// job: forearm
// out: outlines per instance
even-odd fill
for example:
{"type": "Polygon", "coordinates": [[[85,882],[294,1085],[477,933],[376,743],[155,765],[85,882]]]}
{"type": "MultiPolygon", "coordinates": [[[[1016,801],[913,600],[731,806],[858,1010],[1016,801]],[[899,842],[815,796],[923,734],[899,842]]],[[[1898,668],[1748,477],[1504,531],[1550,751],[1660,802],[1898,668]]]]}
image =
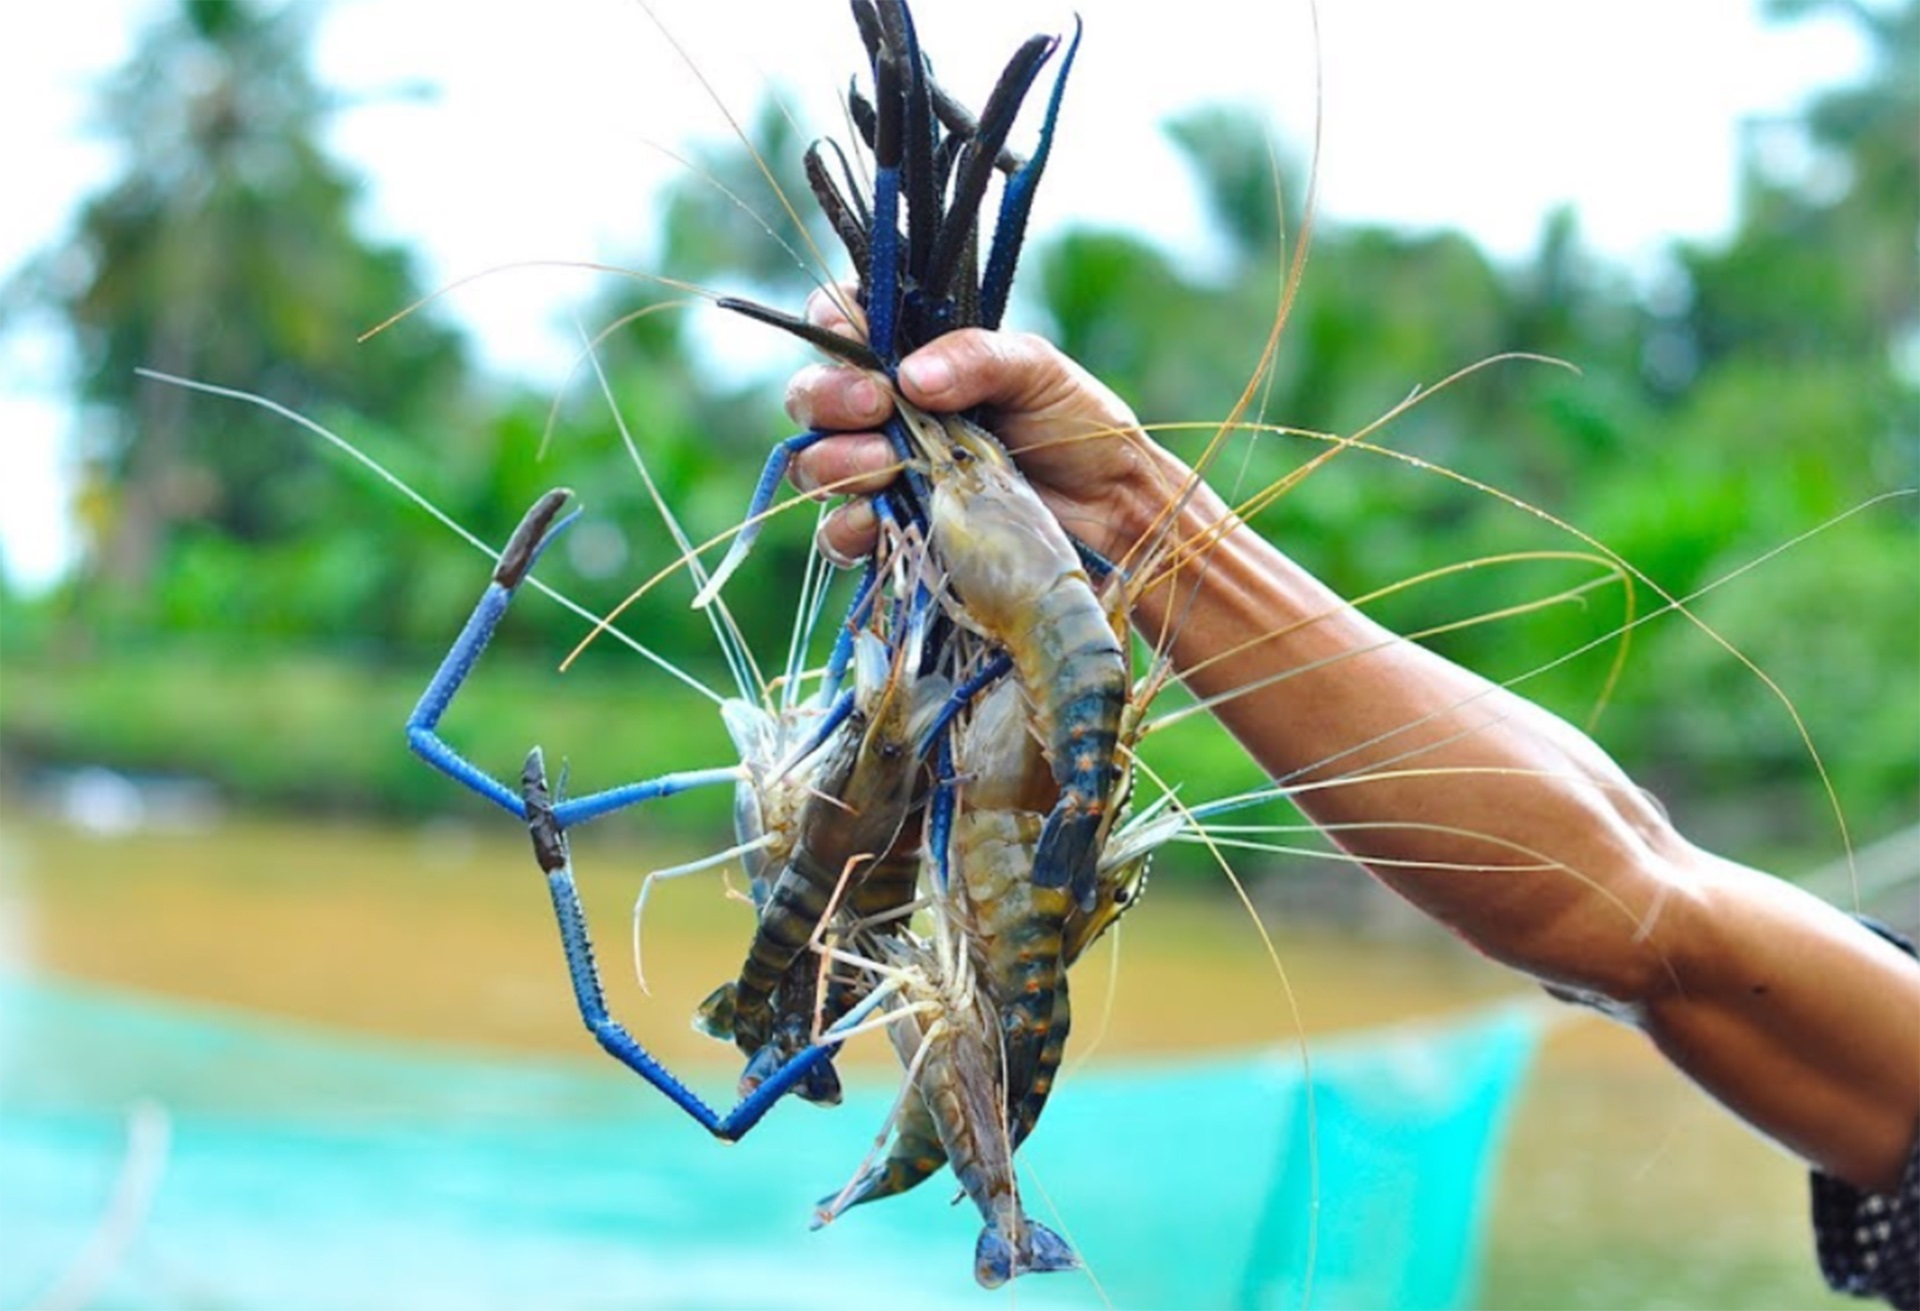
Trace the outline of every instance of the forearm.
{"type": "MultiPolygon", "coordinates": [[[[1833,1173],[1870,1189],[1896,1182],[1920,1116],[1920,967],[1814,897],[1696,848],[1591,740],[1549,712],[1380,627],[1247,528],[1234,527],[1198,566],[1141,595],[1133,619],[1149,642],[1162,640],[1186,682],[1315,822],[1382,881],[1490,956],[1558,987],[1578,991],[1647,1031],[1673,1063],[1757,1127],[1833,1173]]],[[[1221,521],[1225,508],[1203,489],[1182,513],[1182,537],[1221,521]]]]}
{"type": "Polygon", "coordinates": [[[1690,892],[1666,935],[1674,961],[1670,984],[1646,999],[1635,1018],[1672,1063],[1753,1125],[1827,1172],[1872,1193],[1894,1190],[1920,1131],[1920,965],[1848,916],[1791,884],[1695,849],[1685,869],[1690,892]]]}
{"type": "MultiPolygon", "coordinates": [[[[1272,777],[1289,785],[1307,815],[1386,883],[1498,959],[1555,982],[1614,995],[1635,989],[1637,981],[1615,976],[1655,894],[1631,876],[1671,833],[1661,814],[1591,742],[1545,711],[1379,626],[1249,529],[1234,527],[1196,563],[1139,597],[1134,620],[1149,642],[1163,642],[1184,680],[1272,777]]],[[[1224,507],[1203,487],[1181,514],[1183,539],[1223,521],[1224,507]]]]}

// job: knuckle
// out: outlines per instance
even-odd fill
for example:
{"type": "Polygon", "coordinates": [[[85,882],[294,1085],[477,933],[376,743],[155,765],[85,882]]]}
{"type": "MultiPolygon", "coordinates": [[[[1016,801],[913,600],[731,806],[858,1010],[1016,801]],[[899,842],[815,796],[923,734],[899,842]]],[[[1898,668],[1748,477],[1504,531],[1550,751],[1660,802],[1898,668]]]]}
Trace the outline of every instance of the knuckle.
{"type": "Polygon", "coordinates": [[[1029,331],[1013,331],[1001,335],[1009,349],[1009,353],[1028,358],[1040,358],[1050,355],[1054,349],[1053,344],[1044,337],[1029,331]]]}

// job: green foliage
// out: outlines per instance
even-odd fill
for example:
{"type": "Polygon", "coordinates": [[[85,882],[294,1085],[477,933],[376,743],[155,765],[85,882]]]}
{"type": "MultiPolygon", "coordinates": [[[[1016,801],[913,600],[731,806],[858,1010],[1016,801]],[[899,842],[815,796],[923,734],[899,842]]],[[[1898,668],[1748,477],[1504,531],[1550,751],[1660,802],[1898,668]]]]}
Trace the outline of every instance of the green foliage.
{"type": "MultiPolygon", "coordinates": [[[[1181,451],[1193,456],[1244,397],[1243,421],[1292,425],[1232,442],[1210,476],[1242,498],[1358,435],[1380,450],[1342,450],[1254,522],[1383,619],[1584,722],[1675,805],[1746,818],[1763,799],[1772,842],[1832,833],[1817,787],[1775,796],[1781,776],[1806,773],[1807,747],[1781,697],[1682,614],[1641,622],[1676,598],[1756,661],[1799,709],[1862,833],[1909,821],[1920,778],[1915,499],[1885,501],[1719,587],[1715,582],[1878,495],[1920,483],[1920,404],[1909,356],[1920,335],[1920,174],[1910,128],[1920,110],[1920,4],[1855,9],[1878,55],[1866,79],[1819,98],[1786,137],[1759,137],[1732,239],[1674,252],[1675,282],[1650,301],[1584,250],[1573,214],[1554,215],[1530,260],[1503,268],[1462,235],[1319,226],[1271,373],[1256,376],[1305,229],[1302,179],[1245,112],[1205,110],[1172,125],[1227,252],[1210,272],[1127,232],[1072,231],[1032,253],[1026,272],[1059,343],[1123,393],[1181,451]]],[[[615,421],[616,408],[663,498],[698,542],[733,525],[770,442],[788,429],[771,390],[715,376],[690,328],[685,292],[621,278],[583,311],[613,404],[585,368],[557,396],[471,387],[457,338],[419,315],[359,346],[356,334],[419,296],[407,256],[354,230],[355,182],[316,145],[328,101],[306,71],[301,10],[265,17],[245,5],[183,3],[109,89],[105,121],[128,154],[123,177],[88,205],[72,250],[44,264],[38,286],[79,344],[94,469],[93,558],[69,593],[27,613],[8,599],[8,744],[40,754],[207,772],[252,795],[400,806],[450,804],[442,786],[398,751],[395,725],[480,589],[488,564],[434,521],[275,416],[139,382],[144,365],[258,391],[333,426],[491,544],[550,486],[574,486],[587,513],[540,575],[600,612],[677,556],[615,421]]],[[[802,217],[782,213],[753,155],[709,149],[661,205],[660,269],[797,310],[829,241],[800,179],[794,127],[772,108],[753,119],[752,143],[802,217]]],[[[611,739],[621,760],[629,732],[702,719],[684,691],[603,642],[558,686],[550,667],[586,633],[578,617],[528,596],[501,635],[503,667],[463,694],[462,727],[508,768],[527,743],[611,739]],[[592,707],[565,734],[566,703],[592,707]]],[[[727,592],[755,651],[781,652],[812,515],[780,517],[727,592]]],[[[628,629],[712,684],[721,678],[713,640],[682,570],[636,605],[628,629]]],[[[1170,732],[1165,765],[1192,799],[1245,785],[1245,764],[1216,735],[1170,732]]],[[[714,759],[674,735],[663,768],[714,759]]]]}
{"type": "MultiPolygon", "coordinates": [[[[27,761],[83,761],[135,773],[187,775],[212,781],[225,796],[249,805],[349,810],[359,813],[478,813],[478,803],[415,759],[406,748],[402,726],[440,652],[410,649],[377,661],[344,658],[336,651],[174,638],[77,655],[10,660],[5,727],[8,752],[27,761]]],[[[543,744],[551,759],[567,761],[578,790],[589,791],[675,769],[726,763],[732,756],[716,711],[658,680],[634,677],[632,665],[555,677],[552,660],[534,662],[495,652],[446,721],[464,752],[500,777],[513,777],[533,743],[543,744]]],[[[665,821],[724,832],[732,801],[725,788],[676,799],[665,821]]]]}

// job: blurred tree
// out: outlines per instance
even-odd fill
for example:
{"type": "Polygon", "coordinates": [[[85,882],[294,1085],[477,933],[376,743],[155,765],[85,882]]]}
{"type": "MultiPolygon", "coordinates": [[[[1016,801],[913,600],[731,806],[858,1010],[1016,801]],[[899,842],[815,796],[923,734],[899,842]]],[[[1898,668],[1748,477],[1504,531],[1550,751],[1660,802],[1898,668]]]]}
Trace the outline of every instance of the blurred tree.
{"type": "Polygon", "coordinates": [[[1769,0],[1767,12],[1784,21],[1830,12],[1853,22],[1868,48],[1871,63],[1861,82],[1821,93],[1794,121],[1758,123],[1749,134],[1742,172],[1742,223],[1734,241],[1723,248],[1684,251],[1682,258],[1695,294],[1685,319],[1703,368],[1727,353],[1760,350],[1780,361],[1847,356],[1885,367],[1890,348],[1920,332],[1920,251],[1913,237],[1920,224],[1920,153],[1914,125],[1920,122],[1920,3],[1861,4],[1851,0],[1769,0]]]}
{"type": "MultiPolygon", "coordinates": [[[[1920,147],[1920,3],[1772,0],[1766,12],[1783,21],[1829,12],[1855,25],[1870,55],[1861,80],[1820,93],[1793,119],[1751,124],[1745,143],[1739,225],[1729,242],[1678,250],[1681,286],[1650,331],[1642,379],[1658,406],[1657,437],[1637,465],[1608,468],[1588,486],[1595,524],[1606,538],[1673,592],[1686,594],[1782,545],[1783,528],[1806,531],[1920,480],[1920,382],[1913,365],[1920,338],[1920,147]]],[[[1841,794],[1883,823],[1912,822],[1912,798],[1920,787],[1920,690],[1909,674],[1920,660],[1913,577],[1920,504],[1909,495],[1871,507],[1821,539],[1818,562],[1790,556],[1700,605],[1709,618],[1762,665],[1831,737],[1826,750],[1841,794]]],[[[1783,763],[1805,757],[1799,728],[1757,678],[1728,679],[1714,648],[1678,625],[1651,635],[1645,658],[1692,709],[1679,718],[1622,705],[1636,732],[1732,787],[1773,787],[1783,763]]],[[[1788,821],[1807,807],[1748,807],[1736,822],[1788,821]]]]}
{"type": "Polygon", "coordinates": [[[90,494],[88,582],[150,617],[157,581],[181,553],[199,553],[193,569],[228,574],[218,560],[240,552],[252,567],[261,548],[324,533],[343,497],[340,482],[313,444],[290,440],[284,421],[248,407],[211,407],[134,374],[143,367],[261,392],[295,409],[352,408],[400,426],[444,418],[463,374],[462,344],[450,331],[420,317],[362,348],[356,335],[420,296],[406,253],[362,238],[354,228],[358,183],[325,155],[317,139],[331,105],[306,66],[309,9],[293,5],[268,14],[241,0],[184,0],[146,32],[128,63],[104,89],[104,127],[125,155],[122,177],[84,206],[71,243],[37,262],[33,290],[64,318],[77,349],[84,449],[95,485],[90,494]]]}

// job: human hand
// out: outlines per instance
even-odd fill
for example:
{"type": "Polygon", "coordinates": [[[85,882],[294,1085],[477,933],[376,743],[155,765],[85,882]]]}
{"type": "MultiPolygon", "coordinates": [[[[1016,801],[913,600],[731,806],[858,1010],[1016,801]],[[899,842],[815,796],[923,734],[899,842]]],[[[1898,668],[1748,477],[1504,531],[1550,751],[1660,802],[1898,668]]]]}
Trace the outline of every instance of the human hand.
{"type": "MultiPolygon", "coordinates": [[[[932,412],[955,412],[981,406],[986,426],[1003,442],[1049,508],[1073,536],[1111,560],[1124,558],[1184,476],[1184,469],[1144,434],[1130,408],[1107,387],[1042,337],[964,328],[941,337],[904,360],[898,371],[900,392],[909,403],[932,412]]],[[[822,364],[803,369],[790,383],[786,407],[797,423],[843,433],[816,444],[796,457],[792,480],[803,490],[855,496],[829,516],[821,530],[821,546],[830,558],[848,562],[872,551],[876,535],[874,515],[866,496],[884,487],[898,474],[899,464],[878,428],[895,409],[892,389],[884,378],[844,365],[822,364]]],[[[816,292],[806,307],[810,321],[850,336],[861,335],[835,298],[816,292]]]]}

